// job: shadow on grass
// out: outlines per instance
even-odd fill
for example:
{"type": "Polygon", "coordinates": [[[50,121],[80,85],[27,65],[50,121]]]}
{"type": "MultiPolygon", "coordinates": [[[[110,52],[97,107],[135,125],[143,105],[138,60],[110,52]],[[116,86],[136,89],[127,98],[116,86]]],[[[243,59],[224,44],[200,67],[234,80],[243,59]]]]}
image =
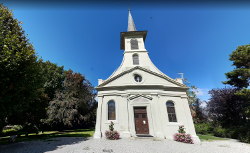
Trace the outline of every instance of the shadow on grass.
{"type": "MultiPolygon", "coordinates": [[[[78,129],[74,130],[66,130],[62,132],[52,131],[46,131],[42,134],[37,134],[39,135],[33,134],[29,134],[29,136],[21,135],[20,137],[16,137],[16,138],[15,142],[28,141],[33,141],[46,139],[60,137],[83,137],[87,138],[88,137],[92,137],[94,132],[94,129],[78,129]]],[[[5,136],[7,137],[0,137],[0,145],[5,144],[9,144],[8,139],[9,141],[9,136],[5,136]]]]}
{"type": "Polygon", "coordinates": [[[94,132],[94,129],[78,129],[76,130],[66,130],[62,132],[52,131],[46,131],[42,134],[37,134],[39,135],[33,134],[28,135],[30,136],[21,135],[20,137],[16,137],[16,139],[14,143],[10,143],[8,142],[9,138],[9,136],[0,138],[0,153],[13,152],[11,153],[20,152],[37,152],[35,151],[43,152],[52,151],[62,147],[62,146],[67,145],[75,144],[84,141],[88,140],[88,137],[92,137],[94,132]],[[68,137],[66,138],[61,138],[63,137],[68,137]]]}
{"type": "MultiPolygon", "coordinates": [[[[52,151],[65,147],[65,145],[70,145],[80,143],[89,139],[82,137],[68,137],[60,138],[56,137],[58,138],[41,139],[38,141],[24,141],[6,144],[7,145],[0,145],[0,153],[10,153],[29,152],[47,152],[52,151]]],[[[58,152],[60,152],[59,150],[58,152]]]]}

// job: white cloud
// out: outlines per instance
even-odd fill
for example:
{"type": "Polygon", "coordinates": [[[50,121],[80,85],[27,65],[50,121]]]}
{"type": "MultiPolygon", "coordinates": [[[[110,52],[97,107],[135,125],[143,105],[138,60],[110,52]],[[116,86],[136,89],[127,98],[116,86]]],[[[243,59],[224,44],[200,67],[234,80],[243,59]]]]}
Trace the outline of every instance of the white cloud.
{"type": "Polygon", "coordinates": [[[201,99],[203,102],[205,100],[206,101],[210,98],[210,94],[209,96],[208,91],[211,89],[201,89],[199,88],[191,90],[195,92],[197,97],[201,99]]]}
{"type": "Polygon", "coordinates": [[[197,96],[201,96],[208,95],[208,93],[209,89],[204,89],[196,88],[198,89],[193,89],[191,90],[195,92],[197,96]]]}

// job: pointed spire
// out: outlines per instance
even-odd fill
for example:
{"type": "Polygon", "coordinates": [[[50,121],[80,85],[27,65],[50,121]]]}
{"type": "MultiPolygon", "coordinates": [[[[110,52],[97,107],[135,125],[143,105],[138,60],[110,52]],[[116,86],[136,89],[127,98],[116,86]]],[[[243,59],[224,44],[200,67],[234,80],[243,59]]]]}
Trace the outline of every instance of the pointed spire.
{"type": "Polygon", "coordinates": [[[128,27],[127,31],[129,32],[130,31],[137,31],[135,27],[135,26],[131,13],[130,6],[129,8],[129,12],[128,23],[128,27]]]}

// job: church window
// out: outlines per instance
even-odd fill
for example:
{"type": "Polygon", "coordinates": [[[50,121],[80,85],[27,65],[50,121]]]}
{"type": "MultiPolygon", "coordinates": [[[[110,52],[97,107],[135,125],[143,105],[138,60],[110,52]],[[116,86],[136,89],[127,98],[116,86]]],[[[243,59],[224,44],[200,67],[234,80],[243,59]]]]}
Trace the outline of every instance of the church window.
{"type": "Polygon", "coordinates": [[[133,57],[133,65],[139,65],[139,56],[136,54],[134,54],[133,57]]]}
{"type": "Polygon", "coordinates": [[[112,101],[108,103],[108,120],[115,120],[116,116],[115,111],[115,102],[112,101]]]}
{"type": "Polygon", "coordinates": [[[135,76],[134,74],[134,78],[136,82],[141,82],[142,81],[142,77],[141,76],[136,74],[135,76]]]}
{"type": "Polygon", "coordinates": [[[138,45],[138,41],[135,39],[131,39],[130,44],[131,42],[131,50],[139,49],[138,45]]]}
{"type": "Polygon", "coordinates": [[[168,114],[169,122],[177,122],[175,110],[174,103],[172,102],[168,102],[166,103],[167,107],[167,110],[168,114]]]}

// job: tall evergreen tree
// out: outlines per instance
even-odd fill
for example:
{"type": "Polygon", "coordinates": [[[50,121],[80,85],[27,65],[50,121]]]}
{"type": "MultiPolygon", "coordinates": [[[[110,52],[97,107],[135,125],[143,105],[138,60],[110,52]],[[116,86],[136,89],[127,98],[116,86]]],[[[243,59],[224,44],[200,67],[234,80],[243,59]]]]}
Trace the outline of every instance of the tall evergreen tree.
{"type": "Polygon", "coordinates": [[[235,66],[234,70],[233,70],[229,72],[225,73],[227,80],[228,81],[222,81],[222,83],[230,85],[236,88],[237,88],[237,92],[235,94],[241,96],[239,97],[243,98],[244,103],[242,103],[242,106],[244,109],[242,113],[244,114],[243,117],[246,122],[248,117],[249,119],[250,117],[250,89],[248,89],[248,88],[250,84],[250,44],[246,45],[238,46],[237,49],[230,54],[230,56],[229,60],[234,62],[233,63],[232,66],[235,66]]]}
{"type": "Polygon", "coordinates": [[[230,56],[229,60],[234,62],[233,63],[232,66],[233,66],[237,67],[233,70],[229,72],[225,73],[227,80],[228,81],[224,81],[221,83],[228,84],[239,89],[241,89],[249,87],[250,83],[250,44],[249,44],[247,45],[238,46],[237,49],[230,54],[230,56]]]}

